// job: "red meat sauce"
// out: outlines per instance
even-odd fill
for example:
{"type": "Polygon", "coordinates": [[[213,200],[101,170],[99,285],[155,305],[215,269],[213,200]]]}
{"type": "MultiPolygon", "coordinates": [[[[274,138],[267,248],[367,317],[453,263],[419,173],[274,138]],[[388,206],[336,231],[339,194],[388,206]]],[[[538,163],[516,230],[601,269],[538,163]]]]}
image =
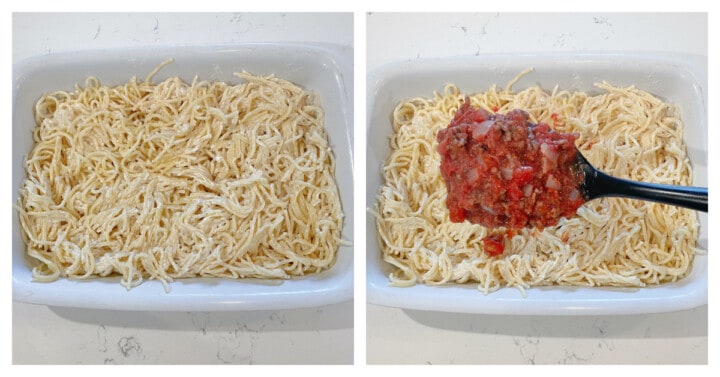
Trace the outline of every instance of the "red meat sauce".
{"type": "Polygon", "coordinates": [[[491,114],[482,108],[474,109],[467,98],[449,125],[438,133],[438,151],[441,156],[441,173],[448,189],[447,205],[451,222],[469,221],[492,229],[507,228],[504,232],[494,231],[483,240],[485,252],[491,255],[501,255],[504,250],[504,237],[512,235],[515,230],[525,228],[543,228],[556,225],[560,219],[572,217],[584,202],[579,187],[585,176],[574,164],[577,151],[575,147],[576,134],[555,132],[545,123],[532,124],[529,120],[528,114],[521,110],[513,110],[505,114],[491,114]]]}

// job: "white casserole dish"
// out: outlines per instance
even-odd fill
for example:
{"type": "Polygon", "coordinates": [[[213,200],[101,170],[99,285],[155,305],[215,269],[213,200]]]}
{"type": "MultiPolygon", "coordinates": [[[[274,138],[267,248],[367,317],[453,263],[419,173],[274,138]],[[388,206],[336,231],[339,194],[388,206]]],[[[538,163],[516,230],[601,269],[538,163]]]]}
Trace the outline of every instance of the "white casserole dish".
{"type": "MultiPolygon", "coordinates": [[[[434,91],[441,91],[447,83],[455,83],[465,94],[485,91],[493,84],[503,87],[524,69],[531,67],[536,69],[513,86],[515,92],[536,84],[550,91],[556,84],[562,89],[600,93],[592,84],[604,80],[615,85],[626,86],[633,85],[679,105],[685,126],[685,139],[694,172],[694,185],[707,187],[708,145],[707,140],[707,60],[700,57],[587,53],[583,54],[520,54],[450,58],[430,60],[414,60],[387,65],[370,73],[367,82],[367,207],[374,208],[379,189],[383,182],[381,171],[389,152],[392,113],[399,100],[416,97],[430,98],[434,91]]],[[[476,289],[476,284],[437,286],[416,285],[407,289],[389,286],[387,276],[393,268],[383,261],[377,238],[374,215],[367,213],[367,294],[369,303],[409,309],[470,313],[542,315],[584,315],[653,313],[687,309],[707,304],[708,280],[707,255],[696,255],[691,273],[679,282],[638,289],[616,288],[541,287],[528,289],[525,299],[516,288],[504,288],[486,295],[476,289]]],[[[707,251],[708,239],[708,213],[701,213],[699,217],[701,224],[699,246],[707,251]]]]}
{"type": "MultiPolygon", "coordinates": [[[[340,47],[308,44],[246,44],[232,47],[183,47],[83,52],[39,56],[20,62],[13,67],[13,137],[12,180],[13,202],[17,203],[19,188],[25,176],[23,161],[32,146],[31,130],[35,125],[33,115],[34,104],[43,93],[59,90],[73,90],[75,84],[84,85],[87,76],[96,76],[105,86],[126,83],[133,75],[142,80],[166,58],[173,58],[174,62],[164,67],[153,77],[154,83],[176,75],[190,83],[196,74],[200,79],[238,83],[232,73],[244,70],[256,75],[274,74],[319,94],[326,113],[326,127],[336,160],[336,179],[345,216],[342,238],[350,242],[353,238],[353,182],[352,159],[353,133],[353,73],[350,59],[341,53],[340,47]]],[[[212,279],[182,279],[170,284],[171,292],[167,294],[159,281],[148,281],[128,291],[120,283],[120,276],[82,281],[63,279],[50,283],[32,282],[31,268],[24,254],[24,244],[20,233],[17,212],[13,210],[12,268],[13,282],[13,300],[28,303],[74,307],[130,310],[205,311],[228,310],[270,310],[320,306],[351,300],[353,292],[353,247],[340,246],[334,267],[322,273],[284,281],[255,279],[240,280],[212,279]]]]}

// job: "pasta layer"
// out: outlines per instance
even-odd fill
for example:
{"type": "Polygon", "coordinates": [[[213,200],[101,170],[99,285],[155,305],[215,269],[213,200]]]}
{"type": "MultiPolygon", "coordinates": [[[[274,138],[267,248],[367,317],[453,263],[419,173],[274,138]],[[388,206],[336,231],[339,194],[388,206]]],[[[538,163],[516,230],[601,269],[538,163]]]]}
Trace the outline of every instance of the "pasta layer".
{"type": "Polygon", "coordinates": [[[240,278],[285,278],[323,271],[332,266],[341,238],[343,215],[334,176],[335,163],[324,126],[324,114],[319,97],[275,76],[258,77],[244,72],[236,75],[244,81],[238,85],[194,80],[190,85],[175,77],[154,85],[150,80],[155,71],[140,83],[135,79],[116,87],[103,86],[96,78],[88,78],[84,87],[76,87],[75,92],[57,92],[44,95],[35,106],[34,146],[25,163],[27,177],[20,191],[19,214],[28,256],[37,263],[32,272],[36,281],[53,281],[61,277],[79,279],[120,274],[127,289],[150,279],[157,279],[165,285],[175,279],[193,277],[240,278]]]}

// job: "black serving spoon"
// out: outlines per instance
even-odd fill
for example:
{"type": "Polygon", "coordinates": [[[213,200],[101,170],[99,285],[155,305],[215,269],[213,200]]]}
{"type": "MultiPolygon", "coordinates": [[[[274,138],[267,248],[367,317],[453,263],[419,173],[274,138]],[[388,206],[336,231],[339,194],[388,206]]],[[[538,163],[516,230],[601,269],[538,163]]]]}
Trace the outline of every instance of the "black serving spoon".
{"type": "Polygon", "coordinates": [[[684,207],[703,212],[708,212],[708,189],[701,187],[680,186],[640,182],[617,178],[604,173],[592,166],[578,150],[575,163],[584,173],[585,177],[580,187],[583,195],[587,200],[603,197],[621,197],[644,200],[684,207]]]}

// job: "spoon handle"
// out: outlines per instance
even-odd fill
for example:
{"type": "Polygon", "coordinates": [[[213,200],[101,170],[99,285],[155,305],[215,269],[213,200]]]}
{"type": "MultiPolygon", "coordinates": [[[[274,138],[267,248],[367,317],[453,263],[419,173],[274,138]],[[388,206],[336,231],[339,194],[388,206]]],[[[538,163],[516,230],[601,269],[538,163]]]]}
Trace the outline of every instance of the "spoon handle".
{"type": "Polygon", "coordinates": [[[680,186],[640,182],[623,179],[611,176],[599,171],[595,171],[591,192],[586,193],[592,198],[611,196],[622,197],[645,200],[674,205],[692,209],[697,211],[708,212],[708,189],[702,187],[680,186]]]}

